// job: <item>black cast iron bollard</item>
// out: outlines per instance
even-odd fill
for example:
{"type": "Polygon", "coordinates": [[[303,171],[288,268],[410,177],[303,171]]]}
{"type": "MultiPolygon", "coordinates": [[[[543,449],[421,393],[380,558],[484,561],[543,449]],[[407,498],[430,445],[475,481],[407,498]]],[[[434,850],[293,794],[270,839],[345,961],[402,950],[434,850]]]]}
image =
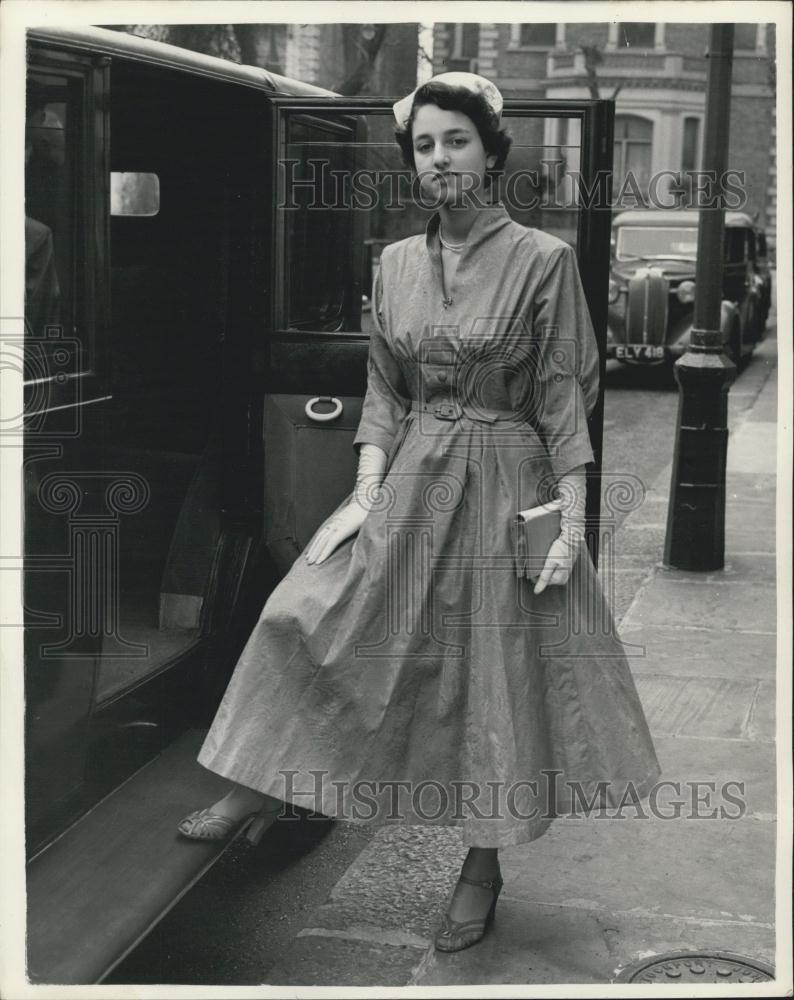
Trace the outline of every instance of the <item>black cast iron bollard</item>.
{"type": "Polygon", "coordinates": [[[711,28],[708,59],[703,169],[715,175],[714,205],[700,205],[694,320],[689,350],[676,362],[675,373],[679,388],[679,407],[664,557],[665,565],[685,570],[704,571],[724,568],[724,555],[728,392],[737,372],[734,364],[723,352],[720,328],[722,295],[724,208],[722,181],[727,165],[734,24],[714,24],[711,28]]]}

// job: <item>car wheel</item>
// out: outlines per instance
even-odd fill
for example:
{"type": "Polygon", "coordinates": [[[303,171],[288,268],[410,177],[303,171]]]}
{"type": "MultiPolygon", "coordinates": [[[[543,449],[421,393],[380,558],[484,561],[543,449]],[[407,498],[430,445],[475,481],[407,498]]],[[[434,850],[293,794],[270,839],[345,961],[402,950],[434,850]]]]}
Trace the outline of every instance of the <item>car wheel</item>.
{"type": "Polygon", "coordinates": [[[734,364],[738,373],[743,371],[749,362],[752,350],[745,355],[742,354],[741,345],[742,345],[740,324],[737,323],[732,330],[730,339],[727,346],[727,352],[734,364]]]}
{"type": "Polygon", "coordinates": [[[732,327],[729,339],[725,346],[726,352],[738,370],[741,363],[741,330],[739,324],[735,323],[732,327]]]}

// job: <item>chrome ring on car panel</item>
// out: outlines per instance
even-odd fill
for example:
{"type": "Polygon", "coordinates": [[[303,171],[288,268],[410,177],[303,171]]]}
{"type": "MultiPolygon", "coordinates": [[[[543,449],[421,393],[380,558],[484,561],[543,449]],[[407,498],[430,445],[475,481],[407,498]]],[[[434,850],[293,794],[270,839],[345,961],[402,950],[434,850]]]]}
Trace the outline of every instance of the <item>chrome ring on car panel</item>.
{"type": "Polygon", "coordinates": [[[329,422],[339,417],[343,410],[343,403],[336,397],[325,397],[314,397],[308,401],[305,406],[305,412],[307,417],[316,422],[329,422]],[[313,409],[314,405],[319,402],[328,403],[334,403],[334,409],[324,413],[318,413],[313,409]]]}

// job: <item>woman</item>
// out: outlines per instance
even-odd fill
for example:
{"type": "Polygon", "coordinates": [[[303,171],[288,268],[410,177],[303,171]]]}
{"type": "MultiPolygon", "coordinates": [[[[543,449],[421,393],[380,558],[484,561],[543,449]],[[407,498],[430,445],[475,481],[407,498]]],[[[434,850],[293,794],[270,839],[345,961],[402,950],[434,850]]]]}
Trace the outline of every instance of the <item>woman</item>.
{"type": "Polygon", "coordinates": [[[397,141],[420,182],[423,198],[438,205],[423,234],[385,247],[373,289],[368,386],[358,431],[359,469],[354,491],[321,528],[269,599],[243,653],[200,754],[200,763],[237,783],[221,801],[188,817],[179,828],[187,837],[223,837],[284,800],[311,805],[327,815],[460,823],[469,852],[435,942],[439,951],[457,951],[480,940],[493,918],[501,883],[497,849],[537,838],[570,802],[568,779],[590,794],[605,783],[630,781],[644,795],[659,771],[639,700],[583,540],[585,464],[593,458],[585,420],[597,399],[597,351],[573,251],[559,239],[514,223],[502,205],[486,200],[492,176],[504,166],[511,139],[500,129],[501,96],[492,83],[472,73],[439,75],[394,105],[397,141]],[[535,585],[517,574],[511,525],[518,511],[548,501],[552,484],[564,499],[560,530],[535,585]],[[601,629],[580,628],[589,608],[601,613],[601,629]],[[395,808],[395,788],[405,794],[395,808]]]}

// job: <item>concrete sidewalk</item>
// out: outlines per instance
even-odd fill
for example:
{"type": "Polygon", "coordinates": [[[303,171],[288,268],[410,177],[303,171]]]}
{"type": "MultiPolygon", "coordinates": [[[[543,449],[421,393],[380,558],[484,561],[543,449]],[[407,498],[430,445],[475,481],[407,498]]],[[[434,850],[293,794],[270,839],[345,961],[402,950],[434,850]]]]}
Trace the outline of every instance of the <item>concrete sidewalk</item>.
{"type": "MultiPolygon", "coordinates": [[[[671,470],[667,469],[652,486],[642,506],[628,517],[617,536],[618,599],[615,610],[666,781],[679,782],[684,805],[680,819],[636,818],[637,809],[627,807],[624,818],[561,818],[537,842],[500,851],[504,885],[494,928],[478,946],[454,955],[437,954],[431,937],[445,907],[465,852],[455,828],[384,826],[341,879],[267,979],[270,984],[356,986],[605,983],[638,958],[684,949],[723,949],[771,963],[774,958],[776,576],[775,523],[776,342],[772,333],[756,350],[759,359],[731,392],[725,570],[707,575],[668,570],[661,565],[671,470]],[[658,560],[651,566],[645,554],[651,541],[658,560]],[[634,599],[619,604],[629,582],[634,599]],[[720,817],[721,806],[731,815],[744,811],[740,819],[720,817]]],[[[668,788],[657,800],[668,814],[678,791],[668,788]]]]}

